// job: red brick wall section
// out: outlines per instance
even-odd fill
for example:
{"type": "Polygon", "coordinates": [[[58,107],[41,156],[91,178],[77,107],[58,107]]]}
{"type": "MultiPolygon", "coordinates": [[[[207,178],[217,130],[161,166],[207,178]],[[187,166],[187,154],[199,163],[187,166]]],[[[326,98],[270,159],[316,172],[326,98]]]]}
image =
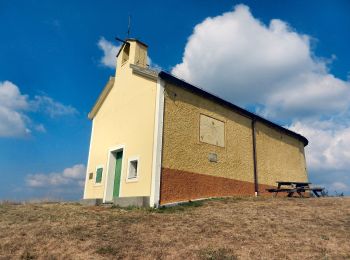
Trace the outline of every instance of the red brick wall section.
{"type": "MultiPolygon", "coordinates": [[[[221,177],[217,177],[203,174],[194,173],[166,168],[162,168],[160,193],[160,203],[161,205],[174,202],[186,201],[203,198],[233,196],[254,196],[254,183],[221,177]]],[[[259,185],[259,189],[264,195],[266,194],[265,189],[272,187],[267,185],[259,185]]]]}

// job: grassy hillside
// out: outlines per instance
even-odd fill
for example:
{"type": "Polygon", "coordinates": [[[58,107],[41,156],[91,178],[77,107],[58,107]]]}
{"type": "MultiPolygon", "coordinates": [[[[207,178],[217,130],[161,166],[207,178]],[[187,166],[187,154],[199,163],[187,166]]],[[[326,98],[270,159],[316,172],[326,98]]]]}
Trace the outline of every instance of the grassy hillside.
{"type": "Polygon", "coordinates": [[[229,199],[212,200],[201,203],[194,203],[190,205],[158,210],[109,208],[105,207],[91,207],[68,203],[45,203],[20,205],[0,204],[0,258],[49,259],[109,259],[113,258],[166,259],[350,259],[350,198],[297,199],[271,198],[233,198],[229,199]]]}

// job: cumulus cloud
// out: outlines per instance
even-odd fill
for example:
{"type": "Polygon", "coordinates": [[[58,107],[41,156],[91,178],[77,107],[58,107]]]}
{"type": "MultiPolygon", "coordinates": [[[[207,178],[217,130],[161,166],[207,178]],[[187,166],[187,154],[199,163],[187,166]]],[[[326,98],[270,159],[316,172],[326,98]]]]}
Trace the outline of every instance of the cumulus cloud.
{"type": "Polygon", "coordinates": [[[56,188],[61,188],[69,186],[78,187],[83,187],[84,183],[85,173],[86,169],[84,164],[78,164],[65,169],[61,172],[54,172],[46,174],[42,173],[32,174],[27,175],[26,180],[26,186],[33,188],[47,188],[49,189],[53,187],[56,188]]]}
{"type": "Polygon", "coordinates": [[[311,48],[311,38],[307,35],[298,33],[285,22],[274,18],[267,26],[254,17],[246,5],[237,5],[234,10],[215,17],[206,19],[195,27],[193,33],[189,38],[183,55],[182,62],[173,68],[172,73],[182,78],[218,94],[242,106],[248,103],[262,104],[264,108],[263,113],[271,118],[278,118],[303,117],[318,114],[331,113],[348,108],[350,99],[349,82],[338,79],[328,72],[327,64],[329,60],[314,57],[311,48]],[[327,101],[327,106],[320,106],[327,101]]]}
{"type": "Polygon", "coordinates": [[[17,192],[20,190],[21,197],[25,193],[25,200],[33,200],[37,199],[41,201],[43,200],[77,200],[82,198],[85,178],[86,168],[84,164],[77,164],[67,168],[60,172],[42,173],[28,174],[25,179],[25,186],[16,188],[17,192]]]}
{"type": "Polygon", "coordinates": [[[0,82],[0,137],[16,137],[28,135],[33,130],[40,132],[46,132],[45,127],[41,124],[37,124],[33,123],[29,116],[30,113],[44,113],[52,117],[67,115],[72,115],[77,113],[77,110],[71,106],[67,106],[61,103],[56,101],[49,97],[44,95],[40,96],[35,96],[34,99],[30,99],[29,96],[21,93],[19,87],[9,81],[0,82]]]}
{"type": "Polygon", "coordinates": [[[116,64],[116,56],[121,46],[121,45],[116,46],[107,40],[103,37],[101,37],[98,42],[97,44],[99,48],[103,51],[103,55],[100,61],[100,63],[104,66],[111,68],[115,68],[116,64]]]}
{"type": "Polygon", "coordinates": [[[28,96],[21,94],[18,87],[9,81],[0,82],[0,137],[4,137],[21,136],[26,134],[30,132],[27,126],[29,119],[24,113],[24,111],[27,111],[30,107],[28,96]]]}
{"type": "Polygon", "coordinates": [[[350,96],[350,85],[349,80],[343,80],[336,77],[329,71],[329,64],[335,60],[335,56],[328,58],[317,57],[313,52],[311,47],[314,39],[308,35],[299,33],[286,22],[278,19],[273,19],[266,25],[252,15],[248,7],[244,5],[237,5],[233,10],[218,16],[206,18],[203,22],[196,25],[186,44],[181,63],[173,67],[172,73],[179,77],[219,95],[230,101],[245,107],[255,107],[257,112],[268,118],[282,122],[295,131],[304,135],[309,139],[310,143],[306,150],[306,155],[310,174],[312,179],[325,183],[332,188],[336,187],[346,189],[350,194],[350,181],[349,177],[350,157],[350,118],[349,114],[350,96]],[[337,176],[337,185],[333,185],[337,176]]]}
{"type": "Polygon", "coordinates": [[[315,121],[299,122],[293,123],[290,127],[290,129],[300,133],[307,137],[311,140],[307,148],[308,154],[308,166],[315,171],[325,171],[346,169],[350,168],[350,122],[342,123],[336,123],[331,120],[327,120],[323,121],[315,121]]]}

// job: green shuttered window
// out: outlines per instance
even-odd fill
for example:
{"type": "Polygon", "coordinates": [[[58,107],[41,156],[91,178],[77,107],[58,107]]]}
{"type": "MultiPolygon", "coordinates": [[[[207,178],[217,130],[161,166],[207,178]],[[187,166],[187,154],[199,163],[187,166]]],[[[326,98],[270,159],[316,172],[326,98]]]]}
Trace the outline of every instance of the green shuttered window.
{"type": "Polygon", "coordinates": [[[96,172],[96,181],[94,182],[98,183],[101,183],[102,179],[103,168],[98,168],[96,172]]]}

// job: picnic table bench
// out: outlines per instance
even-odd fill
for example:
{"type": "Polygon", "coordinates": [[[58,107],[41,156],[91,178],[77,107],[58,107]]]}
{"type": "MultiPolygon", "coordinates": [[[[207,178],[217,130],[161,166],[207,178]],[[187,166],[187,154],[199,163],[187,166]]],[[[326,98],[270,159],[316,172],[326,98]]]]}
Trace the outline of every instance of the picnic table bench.
{"type": "Polygon", "coordinates": [[[320,197],[320,192],[322,196],[322,191],[325,189],[321,187],[312,187],[310,186],[311,182],[302,182],[282,181],[277,181],[276,183],[278,184],[277,188],[273,188],[267,189],[266,190],[271,193],[274,193],[274,197],[276,197],[279,192],[284,192],[288,193],[287,197],[292,197],[294,193],[297,193],[300,197],[304,197],[302,193],[302,192],[311,191],[316,197],[320,197]],[[281,186],[286,186],[284,187],[281,186]]]}

